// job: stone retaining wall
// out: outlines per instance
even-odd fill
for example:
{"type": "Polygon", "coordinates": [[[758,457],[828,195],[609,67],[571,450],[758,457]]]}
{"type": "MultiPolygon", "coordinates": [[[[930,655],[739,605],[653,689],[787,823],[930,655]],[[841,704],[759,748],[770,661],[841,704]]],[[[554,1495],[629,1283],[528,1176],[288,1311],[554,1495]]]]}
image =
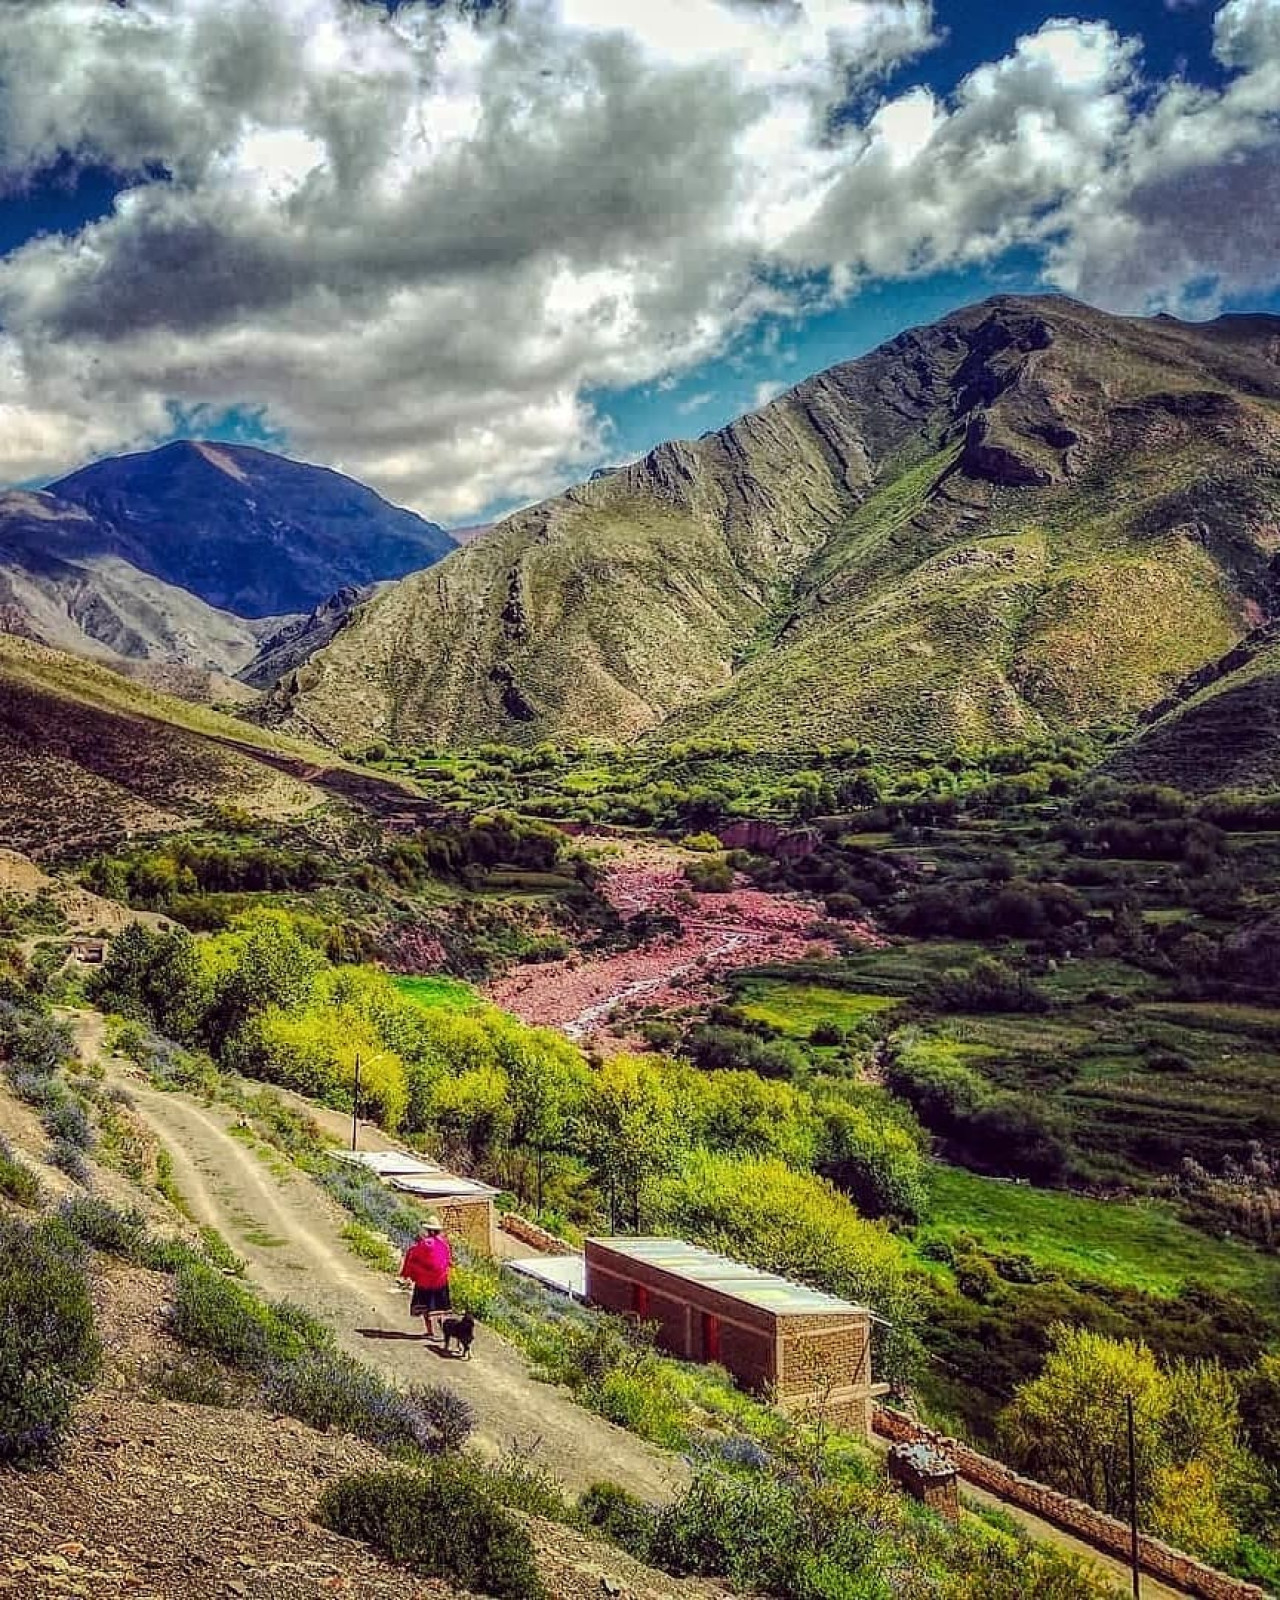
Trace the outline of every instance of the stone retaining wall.
{"type": "Polygon", "coordinates": [[[537,1224],[513,1212],[499,1214],[498,1224],[501,1230],[525,1244],[538,1253],[560,1255],[572,1253],[572,1247],[564,1240],[552,1234],[537,1224]]]}
{"type": "MultiPolygon", "coordinates": [[[[1127,1562],[1130,1558],[1130,1531],[1128,1525],[1045,1485],[1026,1478],[962,1442],[939,1434],[898,1412],[878,1407],[873,1415],[873,1431],[896,1442],[925,1442],[951,1457],[963,1479],[1058,1526],[1100,1550],[1127,1562]]],[[[1268,1600],[1264,1589],[1226,1575],[1148,1535],[1139,1534],[1139,1559],[1143,1571],[1204,1600],[1268,1600]]]]}

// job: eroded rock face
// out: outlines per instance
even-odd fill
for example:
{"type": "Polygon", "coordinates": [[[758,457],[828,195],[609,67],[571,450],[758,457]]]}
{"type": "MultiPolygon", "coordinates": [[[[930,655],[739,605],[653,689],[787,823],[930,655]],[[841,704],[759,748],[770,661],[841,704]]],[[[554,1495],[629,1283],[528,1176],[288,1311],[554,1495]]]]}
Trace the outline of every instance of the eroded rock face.
{"type": "Polygon", "coordinates": [[[994,422],[988,412],[981,411],[972,416],[966,429],[960,468],[969,476],[1007,487],[1042,487],[1053,483],[1059,476],[1046,461],[1037,455],[1029,441],[1020,439],[998,422],[994,422]]]}

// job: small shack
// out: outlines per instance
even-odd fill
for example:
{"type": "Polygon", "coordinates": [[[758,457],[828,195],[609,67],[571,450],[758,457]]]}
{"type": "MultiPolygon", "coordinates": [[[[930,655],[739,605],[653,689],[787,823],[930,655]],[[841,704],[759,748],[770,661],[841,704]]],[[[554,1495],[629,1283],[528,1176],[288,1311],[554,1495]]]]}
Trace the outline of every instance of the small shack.
{"type": "Polygon", "coordinates": [[[495,1234],[497,1224],[495,1204],[499,1190],[476,1180],[456,1176],[442,1169],[437,1174],[396,1177],[390,1179],[393,1188],[422,1202],[440,1215],[446,1231],[451,1237],[488,1256],[496,1255],[495,1234]]]}
{"type": "Polygon", "coordinates": [[[476,1180],[455,1175],[437,1163],[395,1150],[376,1151],[334,1151],[335,1158],[370,1171],[391,1187],[421,1203],[424,1211],[435,1211],[440,1215],[447,1233],[477,1252],[490,1256],[496,1253],[496,1200],[499,1190],[476,1180]]]}
{"type": "Polygon", "coordinates": [[[686,1360],[721,1363],[747,1389],[770,1394],[785,1411],[801,1414],[818,1412],[840,1427],[869,1435],[873,1397],[886,1392],[888,1385],[872,1383],[871,1354],[872,1313],[868,1309],[682,1241],[668,1238],[593,1238],[585,1241],[586,1297],[591,1304],[656,1325],[658,1344],[686,1360]]]}
{"type": "Polygon", "coordinates": [[[895,1443],[887,1454],[887,1475],[914,1498],[931,1507],[950,1520],[958,1519],[960,1510],[958,1486],[958,1470],[953,1460],[925,1441],[895,1443]]]}

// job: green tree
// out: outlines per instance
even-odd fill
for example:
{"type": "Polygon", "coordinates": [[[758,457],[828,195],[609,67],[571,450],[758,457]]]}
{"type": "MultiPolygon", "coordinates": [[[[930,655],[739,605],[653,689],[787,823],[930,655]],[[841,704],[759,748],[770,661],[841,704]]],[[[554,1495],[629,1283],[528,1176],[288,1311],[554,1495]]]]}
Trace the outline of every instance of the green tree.
{"type": "Polygon", "coordinates": [[[1059,1324],[1050,1329],[1051,1347],[1039,1376],[1020,1387],[999,1420],[1000,1436],[1018,1464],[1035,1475],[1115,1516],[1127,1514],[1130,1491],[1127,1445],[1126,1402],[1131,1397],[1134,1404],[1138,1501],[1149,1510],[1156,1471],[1165,1458],[1164,1434],[1168,1413],[1167,1385],[1155,1358],[1145,1343],[1112,1339],[1085,1329],[1059,1324]]]}
{"type": "Polygon", "coordinates": [[[512,1121],[510,1137],[513,1146],[532,1152],[535,1167],[533,1197],[539,1213],[543,1206],[545,1165],[548,1154],[564,1148],[591,1086],[591,1075],[580,1052],[562,1037],[547,1029],[533,1029],[505,1022],[494,1030],[497,1055],[508,1082],[508,1100],[512,1121]]]}
{"type": "Polygon", "coordinates": [[[584,1153],[608,1201],[612,1225],[616,1229],[620,1212],[624,1210],[632,1228],[638,1232],[652,1185],[658,1177],[675,1169],[689,1143],[673,1084],[660,1058],[619,1055],[605,1062],[594,1075],[583,1108],[580,1137],[584,1153]]]}
{"type": "Polygon", "coordinates": [[[1126,1403],[1132,1397],[1135,1421],[1136,1495],[1140,1514],[1150,1528],[1196,1554],[1210,1555],[1229,1544],[1235,1533],[1230,1511],[1232,1491],[1244,1465],[1236,1381],[1215,1362],[1180,1362],[1163,1369],[1145,1343],[1112,1339],[1084,1329],[1057,1324],[1050,1331],[1051,1347],[1040,1375],[1021,1386],[999,1420],[1000,1435],[1019,1466],[1114,1515],[1127,1515],[1130,1496],[1126,1403]]]}

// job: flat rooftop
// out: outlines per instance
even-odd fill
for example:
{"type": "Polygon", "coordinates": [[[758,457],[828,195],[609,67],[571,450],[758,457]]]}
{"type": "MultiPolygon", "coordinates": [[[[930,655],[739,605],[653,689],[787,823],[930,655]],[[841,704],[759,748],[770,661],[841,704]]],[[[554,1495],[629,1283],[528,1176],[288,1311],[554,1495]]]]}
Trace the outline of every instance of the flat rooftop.
{"type": "Polygon", "coordinates": [[[456,1176],[442,1171],[436,1174],[421,1176],[392,1176],[389,1181],[395,1190],[426,1198],[454,1198],[461,1199],[494,1198],[499,1192],[496,1188],[478,1181],[456,1176]]]}
{"type": "Polygon", "coordinates": [[[520,1275],[537,1282],[543,1287],[578,1300],[585,1300],[585,1259],[579,1254],[567,1254],[560,1256],[540,1256],[506,1260],[505,1265],[520,1275]]]}
{"type": "Polygon", "coordinates": [[[384,1179],[394,1176],[424,1176],[443,1173],[445,1169],[438,1164],[396,1150],[366,1151],[331,1150],[329,1154],[335,1159],[349,1164],[363,1167],[384,1179]]]}
{"type": "Polygon", "coordinates": [[[624,1258],[662,1270],[757,1308],[784,1314],[824,1314],[841,1313],[870,1316],[869,1309],[775,1274],[756,1269],[699,1246],[676,1239],[647,1237],[633,1238],[601,1237],[587,1241],[624,1258]]]}

